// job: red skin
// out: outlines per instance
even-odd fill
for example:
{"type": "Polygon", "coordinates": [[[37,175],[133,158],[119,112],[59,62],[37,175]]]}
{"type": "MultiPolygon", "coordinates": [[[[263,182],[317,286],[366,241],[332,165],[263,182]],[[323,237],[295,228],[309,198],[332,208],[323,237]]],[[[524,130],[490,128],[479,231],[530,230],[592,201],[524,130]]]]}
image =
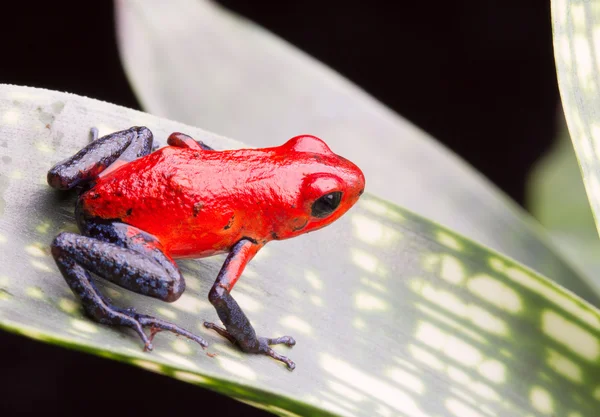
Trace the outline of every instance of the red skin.
{"type": "Polygon", "coordinates": [[[254,253],[268,241],[286,239],[321,228],[335,221],[353,206],[364,190],[365,180],[362,171],[351,162],[333,153],[324,142],[314,136],[297,136],[279,147],[220,151],[204,150],[192,143],[178,141],[178,137],[171,135],[168,146],[148,155],[103,173],[97,180],[95,186],[81,196],[82,209],[88,214],[108,219],[117,219],[154,235],[159,239],[166,254],[174,258],[200,258],[226,252],[242,238],[249,238],[257,242],[254,253]],[[343,191],[340,207],[329,216],[322,219],[311,216],[312,202],[331,191],[343,191]]]}

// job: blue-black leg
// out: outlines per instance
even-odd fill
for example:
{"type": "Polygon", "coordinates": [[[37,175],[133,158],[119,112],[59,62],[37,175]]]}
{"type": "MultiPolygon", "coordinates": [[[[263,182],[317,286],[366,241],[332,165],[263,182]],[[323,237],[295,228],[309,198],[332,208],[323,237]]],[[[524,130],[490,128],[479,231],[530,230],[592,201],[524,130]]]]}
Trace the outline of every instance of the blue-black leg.
{"type": "Polygon", "coordinates": [[[241,239],[232,249],[219,273],[215,282],[209,293],[209,300],[214,307],[225,328],[221,327],[209,322],[204,323],[204,327],[215,330],[219,334],[240,347],[244,352],[267,355],[286,364],[289,370],[295,369],[295,363],[288,358],[279,354],[269,347],[271,345],[284,344],[290,347],[295,345],[295,340],[289,336],[273,338],[258,337],[249,320],[233,297],[230,292],[245,266],[257,251],[256,243],[249,239],[241,239]]]}
{"type": "Polygon", "coordinates": [[[120,165],[151,153],[152,149],[153,136],[150,130],[144,127],[133,127],[126,130],[110,134],[98,139],[97,130],[91,129],[92,142],[71,157],[57,164],[49,170],[47,177],[48,184],[56,189],[67,190],[79,185],[92,181],[111,166],[120,165]]]}
{"type": "Polygon", "coordinates": [[[163,252],[157,238],[138,229],[123,223],[98,220],[83,220],[79,217],[81,230],[85,235],[63,232],[56,237],[51,246],[54,258],[63,276],[75,295],[79,297],[88,316],[103,324],[129,327],[135,330],[142,339],[146,350],[152,350],[152,338],[156,332],[166,330],[186,337],[206,347],[207,343],[201,338],[171,323],[149,316],[137,313],[131,309],[122,309],[112,306],[94,285],[90,277],[90,272],[132,291],[168,302],[172,302],[178,299],[185,289],[185,282],[175,262],[163,252]],[[150,338],[144,333],[143,328],[150,328],[151,332],[150,338]]]}

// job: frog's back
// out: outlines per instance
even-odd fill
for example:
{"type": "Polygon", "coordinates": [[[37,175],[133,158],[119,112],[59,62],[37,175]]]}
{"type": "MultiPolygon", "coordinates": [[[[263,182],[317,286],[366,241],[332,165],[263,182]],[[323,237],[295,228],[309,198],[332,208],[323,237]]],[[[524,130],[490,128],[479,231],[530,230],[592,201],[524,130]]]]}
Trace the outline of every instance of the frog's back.
{"type": "MultiPolygon", "coordinates": [[[[244,180],[237,159],[246,161],[253,158],[253,151],[232,152],[224,162],[222,152],[199,151],[185,148],[165,147],[151,154],[131,162],[98,180],[95,186],[81,197],[82,207],[86,214],[106,219],[117,219],[157,236],[168,252],[177,257],[202,257],[226,251],[241,237],[239,228],[233,228],[232,220],[241,205],[232,191],[244,180]]],[[[241,224],[242,219],[238,218],[237,224],[241,224]]]]}

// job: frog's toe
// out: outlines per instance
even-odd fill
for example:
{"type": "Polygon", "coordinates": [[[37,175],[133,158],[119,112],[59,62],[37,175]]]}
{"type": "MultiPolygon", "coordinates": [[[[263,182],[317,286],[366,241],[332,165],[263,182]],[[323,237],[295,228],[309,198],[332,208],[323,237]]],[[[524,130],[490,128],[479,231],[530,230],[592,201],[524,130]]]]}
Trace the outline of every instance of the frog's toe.
{"type": "Polygon", "coordinates": [[[172,323],[150,316],[135,313],[134,318],[139,322],[142,327],[149,327],[151,335],[149,339],[151,342],[156,334],[162,331],[168,331],[185,337],[199,344],[203,348],[207,347],[208,343],[200,337],[172,323]]]}
{"type": "Polygon", "coordinates": [[[151,352],[153,349],[153,345],[150,340],[144,344],[144,352],[151,352]]]}
{"type": "Polygon", "coordinates": [[[144,345],[144,351],[151,351],[153,348],[150,338],[144,333],[143,326],[134,316],[134,314],[125,310],[113,307],[103,303],[99,303],[95,305],[84,305],[84,310],[89,317],[102,324],[113,326],[122,326],[132,328],[140,337],[144,345]]]}
{"type": "Polygon", "coordinates": [[[283,337],[273,338],[266,338],[266,340],[268,345],[284,344],[289,347],[295,346],[296,342],[294,338],[290,336],[281,336],[283,337]]]}
{"type": "Polygon", "coordinates": [[[162,331],[169,331],[187,338],[194,341],[199,344],[204,348],[208,346],[207,342],[200,337],[172,323],[147,315],[137,313],[134,308],[118,308],[110,306],[106,306],[103,312],[103,316],[101,320],[104,324],[125,326],[134,329],[144,343],[144,351],[152,351],[153,347],[152,342],[156,334],[162,331]],[[143,330],[145,327],[150,329],[149,338],[143,330]]]}
{"type": "Polygon", "coordinates": [[[296,366],[294,362],[290,359],[284,356],[279,354],[272,349],[269,348],[265,353],[264,351],[265,354],[273,358],[286,364],[287,369],[291,371],[293,371],[294,370],[296,366]]]}
{"type": "Polygon", "coordinates": [[[207,329],[211,329],[215,331],[220,335],[224,337],[229,340],[232,344],[236,344],[237,342],[235,338],[225,329],[211,322],[204,322],[204,325],[207,329]]]}
{"type": "Polygon", "coordinates": [[[256,353],[261,353],[271,357],[286,364],[288,370],[293,371],[296,366],[294,362],[290,359],[285,356],[279,354],[269,347],[269,345],[284,344],[289,347],[293,346],[296,342],[292,337],[288,336],[284,336],[276,338],[269,338],[259,337],[259,345],[256,353]]]}

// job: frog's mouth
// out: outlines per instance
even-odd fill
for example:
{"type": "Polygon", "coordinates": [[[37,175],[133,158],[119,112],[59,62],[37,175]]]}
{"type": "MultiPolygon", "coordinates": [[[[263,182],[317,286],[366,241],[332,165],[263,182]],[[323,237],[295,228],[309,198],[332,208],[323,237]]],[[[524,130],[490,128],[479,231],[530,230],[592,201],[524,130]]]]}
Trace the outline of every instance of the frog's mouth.
{"type": "Polygon", "coordinates": [[[303,224],[302,224],[298,226],[294,226],[292,227],[292,231],[297,231],[301,230],[306,227],[306,226],[308,223],[308,219],[306,219],[303,224]]]}

